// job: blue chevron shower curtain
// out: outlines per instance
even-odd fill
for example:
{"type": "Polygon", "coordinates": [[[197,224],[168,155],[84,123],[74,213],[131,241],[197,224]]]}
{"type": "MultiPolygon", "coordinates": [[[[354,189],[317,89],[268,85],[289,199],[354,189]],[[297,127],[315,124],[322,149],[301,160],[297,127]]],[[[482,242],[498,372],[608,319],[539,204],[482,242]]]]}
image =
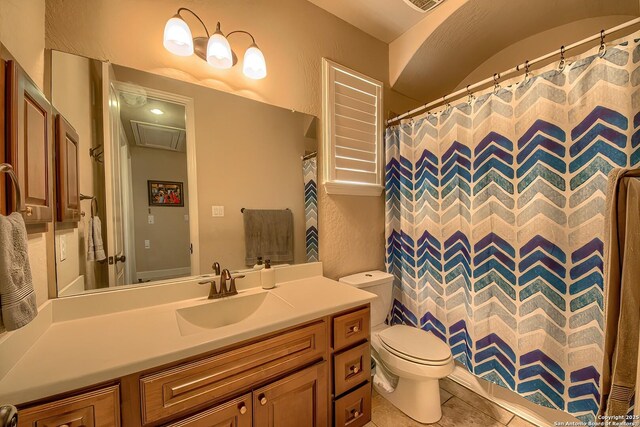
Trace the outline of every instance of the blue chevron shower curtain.
{"type": "Polygon", "coordinates": [[[640,167],[640,46],[635,38],[607,48],[603,58],[595,54],[576,59],[561,71],[551,66],[536,76],[480,95],[474,100],[388,128],[386,135],[386,268],[395,276],[391,322],[413,325],[432,332],[450,345],[455,358],[475,375],[504,386],[541,405],[566,411],[585,421],[593,421],[598,408],[603,339],[603,239],[607,173],[614,167],[640,167]]]}
{"type": "Polygon", "coordinates": [[[307,262],[318,262],[318,238],[317,197],[317,161],[316,157],[303,159],[303,172],[305,196],[305,224],[306,234],[305,239],[307,262]]]}

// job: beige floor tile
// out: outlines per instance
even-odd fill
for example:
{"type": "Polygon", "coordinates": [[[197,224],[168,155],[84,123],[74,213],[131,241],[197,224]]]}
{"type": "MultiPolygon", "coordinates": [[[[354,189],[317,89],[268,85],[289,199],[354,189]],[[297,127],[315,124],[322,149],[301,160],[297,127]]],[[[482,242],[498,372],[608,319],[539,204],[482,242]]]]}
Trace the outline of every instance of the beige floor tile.
{"type": "Polygon", "coordinates": [[[510,412],[470,390],[453,381],[448,378],[440,379],[440,387],[475,408],[475,409],[505,425],[515,416],[510,412]]]}
{"type": "Polygon", "coordinates": [[[514,417],[508,425],[510,427],[536,427],[535,425],[523,419],[518,417],[514,417]]]}
{"type": "Polygon", "coordinates": [[[383,397],[379,395],[372,398],[372,421],[376,427],[420,427],[424,426],[441,427],[439,424],[421,424],[407,416],[399,410],[383,397]]]}
{"type": "Polygon", "coordinates": [[[448,392],[448,391],[441,388],[440,391],[440,400],[441,404],[443,404],[452,397],[452,394],[448,392]]]}
{"type": "Polygon", "coordinates": [[[372,422],[368,422],[368,423],[363,426],[365,427],[378,427],[372,422]]]}
{"type": "Polygon", "coordinates": [[[464,402],[459,398],[454,396],[445,403],[442,407],[443,415],[439,422],[442,427],[502,427],[505,426],[496,420],[480,412],[475,408],[464,402]]]}

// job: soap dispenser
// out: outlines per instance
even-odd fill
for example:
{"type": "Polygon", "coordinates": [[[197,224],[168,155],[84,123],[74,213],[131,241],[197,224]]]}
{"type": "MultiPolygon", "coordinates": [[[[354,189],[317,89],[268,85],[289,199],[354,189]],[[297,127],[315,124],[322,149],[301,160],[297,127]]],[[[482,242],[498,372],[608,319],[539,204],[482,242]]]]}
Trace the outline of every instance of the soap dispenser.
{"type": "Polygon", "coordinates": [[[263,289],[273,289],[275,286],[275,270],[271,266],[270,260],[266,260],[264,268],[260,271],[261,277],[261,284],[263,289]]]}
{"type": "Polygon", "coordinates": [[[260,255],[259,257],[258,255],[256,263],[253,267],[253,270],[261,270],[264,268],[263,259],[260,255]]]}

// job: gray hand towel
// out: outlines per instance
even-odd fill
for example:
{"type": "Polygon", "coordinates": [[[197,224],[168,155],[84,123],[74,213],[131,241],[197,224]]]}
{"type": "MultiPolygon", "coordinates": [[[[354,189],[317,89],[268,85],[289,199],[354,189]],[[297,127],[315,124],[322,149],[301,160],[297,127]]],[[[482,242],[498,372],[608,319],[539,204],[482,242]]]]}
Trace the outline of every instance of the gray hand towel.
{"type": "Polygon", "coordinates": [[[106,257],[103,244],[101,221],[98,216],[93,216],[88,220],[87,227],[87,261],[104,261],[106,257]]]}
{"type": "Polygon", "coordinates": [[[0,216],[0,330],[3,326],[8,330],[13,330],[23,327],[36,317],[37,313],[36,297],[33,286],[27,247],[27,234],[23,217],[18,213],[13,213],[8,216],[0,216]]]}
{"type": "Polygon", "coordinates": [[[269,259],[274,263],[282,263],[293,262],[293,216],[291,210],[261,210],[245,209],[243,216],[244,223],[246,255],[245,262],[247,266],[253,266],[256,262],[258,256],[262,256],[265,260],[269,259]]]}

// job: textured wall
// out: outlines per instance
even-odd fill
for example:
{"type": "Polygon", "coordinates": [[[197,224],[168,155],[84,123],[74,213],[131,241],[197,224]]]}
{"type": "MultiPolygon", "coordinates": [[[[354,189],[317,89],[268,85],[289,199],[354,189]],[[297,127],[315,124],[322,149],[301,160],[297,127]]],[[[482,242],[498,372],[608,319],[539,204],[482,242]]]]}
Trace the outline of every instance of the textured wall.
{"type": "MultiPolygon", "coordinates": [[[[40,88],[44,87],[44,32],[45,0],[0,0],[0,41],[11,53],[40,88]],[[29,27],[29,31],[23,30],[29,27]]],[[[28,247],[34,285],[39,306],[48,299],[47,271],[47,239],[46,234],[41,233],[29,234],[28,247]]]]}
{"type": "MultiPolygon", "coordinates": [[[[46,34],[47,47],[107,60],[115,63],[200,84],[317,116],[321,116],[321,58],[326,57],[384,82],[388,82],[388,46],[305,0],[222,0],[214,2],[201,0],[97,0],[89,2],[82,0],[48,0],[47,5],[46,34]],[[171,55],[162,46],[162,32],[166,21],[181,5],[194,9],[211,29],[220,21],[224,32],[239,28],[251,31],[266,56],[269,74],[263,81],[254,81],[244,78],[238,66],[228,70],[215,70],[196,57],[182,58],[171,55]]],[[[363,270],[383,267],[384,253],[383,197],[329,197],[319,189],[319,218],[320,258],[325,264],[325,275],[335,277],[363,270]]],[[[248,41],[234,35],[230,43],[241,55],[248,41]]],[[[395,110],[401,111],[412,105],[412,101],[394,96],[395,110]]],[[[186,17],[196,35],[200,32],[196,22],[186,17]]],[[[387,102],[386,109],[394,109],[387,102]]]]}

